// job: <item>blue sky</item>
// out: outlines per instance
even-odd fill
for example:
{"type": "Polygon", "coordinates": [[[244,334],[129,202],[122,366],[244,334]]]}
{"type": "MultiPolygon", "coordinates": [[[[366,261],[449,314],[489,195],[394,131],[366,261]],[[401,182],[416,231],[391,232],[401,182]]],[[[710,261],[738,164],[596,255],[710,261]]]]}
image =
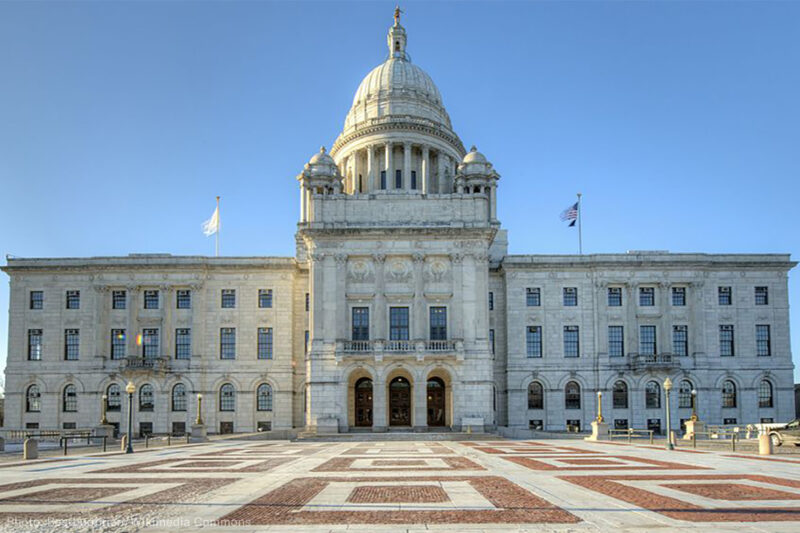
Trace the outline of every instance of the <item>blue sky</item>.
{"type": "MultiPolygon", "coordinates": [[[[3,199],[0,215],[0,252],[23,257],[117,255],[139,252],[213,254],[213,240],[202,236],[199,224],[212,213],[215,194],[223,197],[222,255],[292,255],[298,209],[296,175],[321,144],[329,146],[340,130],[359,80],[384,58],[394,2],[4,2],[0,3],[0,177],[3,199]]],[[[682,252],[800,252],[795,211],[800,167],[800,69],[799,2],[403,2],[409,54],[438,83],[455,129],[466,145],[476,144],[500,171],[499,215],[510,234],[511,253],[576,253],[577,235],[557,218],[579,190],[584,194],[584,251],[588,253],[654,249],[682,252]]],[[[790,278],[794,347],[800,338],[800,294],[795,271],[790,278]]],[[[0,368],[6,356],[7,320],[0,321],[0,368]]],[[[0,310],[8,308],[8,285],[0,283],[0,310]]]]}

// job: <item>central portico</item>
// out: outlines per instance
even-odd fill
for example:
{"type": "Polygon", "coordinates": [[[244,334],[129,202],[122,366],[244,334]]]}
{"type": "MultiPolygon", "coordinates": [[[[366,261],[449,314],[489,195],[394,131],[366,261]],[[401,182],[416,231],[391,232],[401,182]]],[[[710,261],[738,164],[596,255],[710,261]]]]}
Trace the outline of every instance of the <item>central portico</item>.
{"type": "Polygon", "coordinates": [[[461,428],[463,418],[493,425],[493,358],[490,350],[487,293],[490,262],[499,262],[506,251],[502,244],[493,246],[500,226],[496,218],[496,185],[499,175],[474,147],[467,153],[452,127],[439,92],[430,77],[407,58],[405,29],[396,20],[388,35],[389,55],[385,62],[373,69],[359,86],[343,130],[329,154],[324,148],[314,155],[298,177],[301,190],[301,215],[298,227],[298,259],[309,266],[309,282],[306,404],[308,431],[327,432],[369,428],[374,431],[392,429],[461,428]]]}

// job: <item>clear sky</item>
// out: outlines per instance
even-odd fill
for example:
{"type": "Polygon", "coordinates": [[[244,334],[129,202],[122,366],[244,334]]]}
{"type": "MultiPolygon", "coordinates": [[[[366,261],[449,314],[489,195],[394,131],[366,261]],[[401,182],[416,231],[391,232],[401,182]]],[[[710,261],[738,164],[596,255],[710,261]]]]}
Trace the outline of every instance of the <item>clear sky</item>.
{"type": "MultiPolygon", "coordinates": [[[[213,240],[203,236],[199,226],[213,211],[214,195],[222,195],[222,255],[293,255],[298,203],[296,175],[320,145],[330,146],[340,130],[359,81],[386,56],[385,37],[395,2],[18,2],[0,1],[0,252],[22,257],[120,255],[136,252],[213,255],[213,240]]],[[[584,195],[584,252],[623,252],[633,248],[682,252],[775,252],[800,254],[797,208],[800,168],[800,31],[800,2],[713,2],[403,2],[409,54],[437,83],[455,128],[467,147],[475,143],[500,172],[499,216],[510,233],[510,253],[576,253],[578,236],[557,217],[580,190],[584,195]]],[[[794,347],[800,340],[800,271],[790,273],[794,347]]],[[[7,320],[0,321],[0,369],[6,357],[7,320]]],[[[8,279],[0,283],[0,310],[8,309],[8,279]]]]}

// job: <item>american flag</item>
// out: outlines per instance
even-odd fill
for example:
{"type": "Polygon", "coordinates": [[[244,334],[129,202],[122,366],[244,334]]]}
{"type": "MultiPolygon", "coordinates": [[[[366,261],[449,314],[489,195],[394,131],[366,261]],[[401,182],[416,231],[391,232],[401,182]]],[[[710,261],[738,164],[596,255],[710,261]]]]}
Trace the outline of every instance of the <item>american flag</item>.
{"type": "Polygon", "coordinates": [[[568,226],[570,227],[574,227],[579,214],[578,211],[578,202],[572,205],[566,209],[561,213],[560,217],[562,221],[571,221],[568,226]]]}

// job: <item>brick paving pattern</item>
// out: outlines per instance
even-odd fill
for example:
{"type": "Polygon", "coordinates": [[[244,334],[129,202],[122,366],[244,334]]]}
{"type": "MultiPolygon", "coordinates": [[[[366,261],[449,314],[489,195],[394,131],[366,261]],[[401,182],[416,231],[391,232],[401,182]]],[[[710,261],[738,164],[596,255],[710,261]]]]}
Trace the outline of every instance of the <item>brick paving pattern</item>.
{"type": "Polygon", "coordinates": [[[368,485],[356,487],[348,497],[346,501],[352,503],[437,503],[451,501],[447,494],[442,488],[435,486],[374,486],[368,485]]]}

